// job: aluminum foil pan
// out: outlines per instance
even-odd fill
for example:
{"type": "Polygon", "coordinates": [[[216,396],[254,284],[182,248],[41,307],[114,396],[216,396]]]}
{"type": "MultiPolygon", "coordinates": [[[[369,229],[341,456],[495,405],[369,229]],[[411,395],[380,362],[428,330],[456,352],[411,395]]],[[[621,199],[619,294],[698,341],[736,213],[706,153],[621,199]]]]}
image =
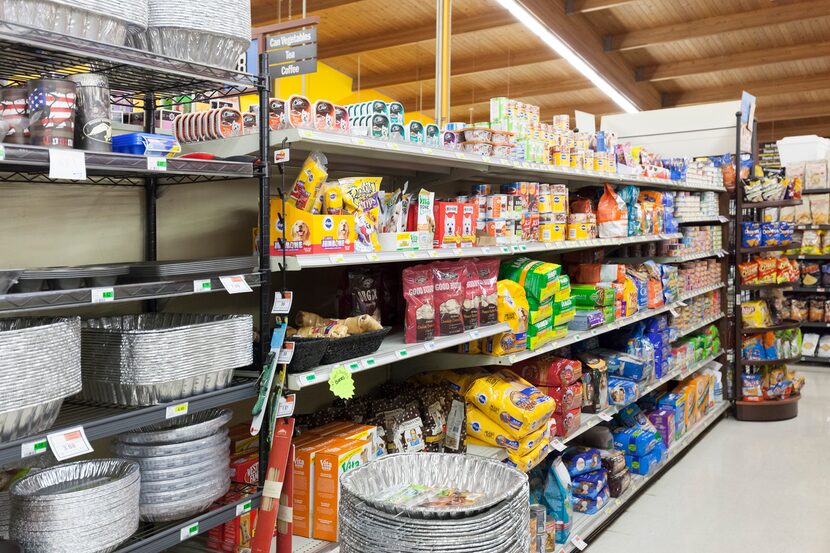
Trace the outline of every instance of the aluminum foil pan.
{"type": "Polygon", "coordinates": [[[142,478],[141,487],[141,494],[154,494],[166,492],[180,492],[194,489],[202,483],[206,481],[218,480],[222,478],[230,478],[229,467],[219,464],[213,464],[209,466],[201,463],[199,472],[190,475],[186,477],[159,481],[149,481],[142,478]]]}
{"type": "Polygon", "coordinates": [[[242,38],[249,38],[251,34],[251,25],[250,4],[249,0],[178,0],[179,10],[170,10],[169,0],[149,0],[149,22],[151,27],[180,27],[212,33],[225,34],[242,38]]]}
{"type": "Polygon", "coordinates": [[[127,444],[116,442],[114,449],[117,456],[122,457],[160,457],[190,453],[196,451],[201,451],[207,449],[215,449],[222,444],[228,439],[228,429],[221,429],[218,433],[197,440],[177,443],[158,445],[149,445],[127,444]]]}
{"type": "Polygon", "coordinates": [[[10,488],[11,502],[10,538],[21,543],[26,552],[111,551],[138,529],[138,503],[140,488],[138,464],[116,459],[98,459],[60,465],[34,473],[14,483],[10,488]]]}
{"type": "MultiPolygon", "coordinates": [[[[230,478],[227,474],[224,479],[219,479],[208,482],[197,490],[184,491],[166,494],[172,498],[178,495],[178,500],[171,500],[157,503],[145,502],[143,495],[140,507],[140,516],[142,520],[153,522],[169,521],[191,516],[202,512],[209,508],[215,501],[225,495],[230,490],[230,478]]],[[[156,499],[161,498],[163,494],[151,494],[151,498],[156,499]]]]}
{"type": "Polygon", "coordinates": [[[184,23],[180,26],[152,27],[143,33],[135,34],[130,36],[130,46],[166,56],[201,64],[228,69],[236,69],[241,55],[246,52],[250,44],[250,39],[246,37],[237,37],[219,33],[188,29],[184,23]]]}
{"type": "Polygon", "coordinates": [[[59,2],[52,0],[4,0],[0,4],[0,19],[5,21],[104,43],[124,45],[129,28],[144,29],[147,24],[147,15],[139,16],[143,2],[135,2],[128,5],[113,1],[75,0],[63,0],[59,2]]]}
{"type": "Polygon", "coordinates": [[[218,456],[222,450],[227,450],[229,456],[230,439],[226,438],[224,442],[219,446],[203,450],[200,450],[189,453],[159,457],[124,457],[129,460],[138,463],[142,472],[178,468],[190,466],[197,464],[209,456],[218,456]]]}
{"type": "Polygon", "coordinates": [[[221,451],[212,456],[208,456],[202,455],[197,463],[183,466],[153,470],[141,468],[141,477],[142,485],[149,483],[162,482],[185,479],[207,473],[216,466],[229,467],[230,461],[229,451],[221,451]]]}
{"type": "Polygon", "coordinates": [[[52,427],[59,413],[64,399],[57,399],[0,413],[0,443],[7,442],[42,432],[52,427]]]}
{"type": "Polygon", "coordinates": [[[198,376],[179,379],[160,384],[139,385],[111,383],[92,380],[85,380],[83,389],[79,397],[85,400],[129,406],[144,406],[170,402],[180,399],[225,388],[230,385],[233,379],[234,369],[228,369],[198,376]]]}
{"type": "Polygon", "coordinates": [[[474,456],[434,453],[424,453],[419,455],[397,454],[385,456],[372,463],[362,466],[343,475],[341,482],[342,495],[349,495],[380,510],[395,514],[405,514],[410,517],[433,518],[467,517],[484,511],[505,500],[514,497],[528,482],[526,474],[499,462],[474,456]],[[393,488],[405,486],[411,484],[444,487],[485,494],[471,506],[407,507],[375,499],[393,488]]]}
{"type": "Polygon", "coordinates": [[[230,409],[220,409],[216,408],[182,416],[154,425],[142,428],[120,435],[118,438],[121,443],[132,444],[169,444],[195,440],[215,434],[232,419],[233,413],[230,409]]]}

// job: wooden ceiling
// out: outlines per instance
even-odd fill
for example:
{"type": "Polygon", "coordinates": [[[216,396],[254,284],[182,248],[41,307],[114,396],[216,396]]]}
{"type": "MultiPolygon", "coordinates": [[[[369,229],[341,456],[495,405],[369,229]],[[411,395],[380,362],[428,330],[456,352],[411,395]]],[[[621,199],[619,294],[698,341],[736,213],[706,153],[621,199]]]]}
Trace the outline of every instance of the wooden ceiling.
{"type": "MultiPolygon", "coordinates": [[[[643,110],[739,99],[742,89],[758,96],[759,139],[770,140],[793,134],[830,135],[830,0],[520,0],[524,5],[643,110]]],[[[453,0],[451,118],[458,121],[480,121],[489,118],[489,98],[504,95],[541,106],[544,118],[578,109],[600,115],[620,112],[619,108],[493,0],[453,0]]],[[[319,56],[322,61],[354,78],[355,88],[374,88],[404,103],[407,110],[431,113],[434,108],[435,66],[435,0],[306,0],[308,13],[319,16],[319,56]]],[[[252,0],[253,25],[257,26],[301,15],[301,0],[252,0]]]]}

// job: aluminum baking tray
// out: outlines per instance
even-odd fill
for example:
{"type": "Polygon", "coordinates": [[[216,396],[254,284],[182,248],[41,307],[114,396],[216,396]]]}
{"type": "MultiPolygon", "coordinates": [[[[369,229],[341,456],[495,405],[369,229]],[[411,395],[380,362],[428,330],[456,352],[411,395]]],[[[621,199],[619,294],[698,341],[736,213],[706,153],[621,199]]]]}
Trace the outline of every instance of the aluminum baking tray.
{"type": "Polygon", "coordinates": [[[230,443],[230,439],[226,438],[224,442],[220,446],[183,454],[160,457],[139,458],[127,457],[125,458],[139,464],[141,471],[151,471],[178,468],[189,466],[197,464],[207,457],[211,457],[218,456],[221,450],[228,450],[230,443]]]}
{"type": "Polygon", "coordinates": [[[64,399],[57,399],[0,413],[0,443],[7,442],[42,432],[52,427],[59,414],[64,399]]]}
{"type": "Polygon", "coordinates": [[[234,370],[227,369],[192,377],[183,378],[158,384],[139,384],[111,383],[98,380],[84,380],[84,388],[78,397],[90,401],[130,406],[145,406],[165,403],[192,396],[226,388],[232,383],[234,370]]]}
{"type": "Polygon", "coordinates": [[[129,277],[137,279],[159,279],[183,276],[229,274],[252,272],[256,269],[258,259],[252,256],[236,256],[193,261],[189,260],[180,260],[128,263],[129,277]]]}
{"type": "Polygon", "coordinates": [[[225,427],[215,434],[206,437],[191,441],[159,445],[159,444],[148,445],[128,444],[116,442],[114,448],[115,452],[118,457],[139,457],[143,458],[152,457],[163,457],[173,455],[185,454],[206,449],[214,449],[225,442],[228,438],[228,430],[225,427]]]}
{"type": "Polygon", "coordinates": [[[500,462],[475,456],[435,453],[424,453],[419,455],[397,454],[387,455],[371,463],[357,468],[343,475],[341,482],[342,493],[351,495],[377,509],[396,514],[403,513],[410,517],[429,518],[442,518],[465,517],[480,513],[507,499],[514,497],[527,483],[527,475],[500,462]],[[404,486],[414,484],[451,488],[484,494],[471,506],[409,507],[381,501],[375,499],[390,489],[404,486]]]}
{"type": "Polygon", "coordinates": [[[230,479],[228,475],[224,478],[206,482],[202,487],[185,492],[172,492],[168,494],[152,494],[152,499],[159,499],[165,495],[171,498],[178,496],[179,500],[170,500],[162,502],[156,502],[144,501],[144,495],[140,506],[140,518],[145,521],[157,522],[175,520],[203,512],[218,499],[225,495],[230,490],[230,479]]]}
{"type": "Polygon", "coordinates": [[[168,492],[181,492],[184,490],[194,490],[201,484],[206,481],[220,480],[222,478],[230,478],[229,468],[225,465],[215,464],[208,466],[202,463],[200,472],[185,477],[159,481],[149,481],[142,479],[141,486],[141,494],[154,494],[168,492]]]}
{"type": "Polygon", "coordinates": [[[201,455],[199,461],[189,465],[153,470],[141,467],[141,477],[142,485],[151,482],[162,482],[172,480],[185,479],[208,472],[213,468],[218,466],[225,467],[229,467],[230,463],[230,458],[229,451],[219,451],[214,455],[201,455]]]}
{"type": "Polygon", "coordinates": [[[174,418],[158,424],[141,428],[118,436],[119,442],[127,444],[168,444],[196,440],[215,434],[232,419],[233,413],[230,409],[215,408],[174,418]]]}

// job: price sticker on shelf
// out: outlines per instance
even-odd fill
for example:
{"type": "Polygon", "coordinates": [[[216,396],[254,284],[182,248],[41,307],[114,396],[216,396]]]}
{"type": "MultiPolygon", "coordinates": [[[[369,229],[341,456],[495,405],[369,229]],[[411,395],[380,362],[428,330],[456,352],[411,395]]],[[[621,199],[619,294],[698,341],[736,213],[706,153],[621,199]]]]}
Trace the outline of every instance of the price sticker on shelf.
{"type": "Polygon", "coordinates": [[[109,287],[110,288],[91,288],[91,303],[102,303],[113,302],[115,299],[115,293],[113,288],[109,287]]]}
{"type": "Polygon", "coordinates": [[[336,264],[340,264],[345,263],[346,259],[344,255],[340,254],[336,255],[333,255],[329,256],[331,263],[336,264]]]}
{"type": "Polygon", "coordinates": [[[274,293],[274,302],[271,311],[272,314],[288,314],[291,309],[293,301],[293,291],[278,292],[280,291],[274,293]]]}
{"type": "Polygon", "coordinates": [[[613,418],[612,415],[604,411],[603,411],[599,413],[598,412],[598,416],[602,421],[606,422],[610,422],[613,418]]]}
{"type": "Polygon", "coordinates": [[[410,352],[406,349],[404,349],[402,350],[395,351],[395,357],[400,360],[400,359],[404,359],[408,357],[410,352]]]}
{"type": "Polygon", "coordinates": [[[290,363],[293,357],[295,350],[295,342],[291,341],[285,341],[282,346],[279,352],[278,357],[278,364],[286,365],[290,363]]]}
{"type": "Polygon", "coordinates": [[[434,249],[428,251],[428,256],[433,258],[438,257],[439,253],[438,250],[434,250],[434,249]]]}
{"type": "Polygon", "coordinates": [[[62,461],[93,452],[93,450],[86,436],[82,426],[80,426],[47,435],[47,440],[50,448],[58,461],[62,461]]]}
{"type": "Polygon", "coordinates": [[[521,167],[521,163],[518,161],[513,161],[513,167],[515,168],[519,168],[521,167]]]}
{"type": "Polygon", "coordinates": [[[508,246],[503,246],[500,248],[502,253],[509,254],[511,251],[510,247],[508,246]]]}
{"type": "Polygon", "coordinates": [[[249,512],[252,510],[252,502],[250,500],[243,503],[237,504],[235,511],[237,517],[249,512]]]}
{"type": "Polygon", "coordinates": [[[21,444],[21,459],[40,455],[48,451],[48,442],[45,438],[40,440],[21,444]]]}
{"type": "Polygon", "coordinates": [[[520,246],[518,245],[514,245],[511,247],[511,251],[514,252],[520,252],[521,250],[520,246]]]}
{"type": "Polygon", "coordinates": [[[490,255],[491,251],[491,248],[489,247],[482,247],[481,249],[481,253],[484,255],[490,255]]]}
{"type": "Polygon", "coordinates": [[[378,261],[379,257],[379,255],[375,253],[369,253],[371,254],[366,254],[366,259],[369,261],[378,261]]]}
{"type": "Polygon", "coordinates": [[[466,159],[466,154],[463,152],[457,152],[456,155],[457,158],[462,160],[466,159]]]}
{"type": "Polygon", "coordinates": [[[305,380],[307,383],[311,383],[316,381],[317,377],[318,376],[314,373],[312,373],[305,376],[305,380]]]}
{"type": "Polygon", "coordinates": [[[434,153],[432,148],[422,148],[421,150],[423,154],[427,155],[431,155],[434,153]]]}
{"type": "Polygon", "coordinates": [[[567,449],[567,447],[562,441],[557,438],[555,438],[550,441],[551,445],[556,451],[561,452],[567,449]]]}
{"type": "Polygon", "coordinates": [[[219,277],[222,285],[229,294],[249,293],[253,291],[246,281],[243,275],[234,275],[232,276],[223,276],[219,277]]]}
{"type": "Polygon", "coordinates": [[[414,251],[406,251],[408,252],[404,252],[404,257],[411,259],[415,259],[417,257],[417,253],[414,251]]]}
{"type": "Polygon", "coordinates": [[[348,368],[352,373],[361,369],[361,363],[358,361],[353,361],[355,362],[351,362],[348,364],[348,368]]]}
{"type": "Polygon", "coordinates": [[[5,159],[5,149],[4,145],[0,144],[0,161],[4,161],[5,159]]]}
{"type": "Polygon", "coordinates": [[[281,418],[288,417],[292,416],[294,412],[296,403],[296,394],[289,394],[289,395],[280,397],[278,402],[277,413],[277,418],[281,418]]]}
{"type": "Polygon", "coordinates": [[[300,130],[300,132],[299,133],[301,137],[306,138],[313,138],[314,134],[311,130],[300,130]]]}
{"type": "Polygon", "coordinates": [[[168,160],[166,157],[150,156],[146,158],[147,164],[147,170],[155,172],[166,172],[168,167],[168,160]]]}
{"type": "Polygon", "coordinates": [[[464,250],[461,248],[454,248],[453,251],[453,255],[460,257],[464,255],[464,250]]]}
{"type": "Polygon", "coordinates": [[[212,285],[210,279],[200,279],[193,281],[193,291],[195,294],[208,292],[212,292],[212,285]]]}
{"type": "Polygon", "coordinates": [[[180,529],[180,541],[184,541],[189,539],[199,534],[199,524],[198,522],[191,525],[184,527],[180,529]]]}
{"type": "Polygon", "coordinates": [[[437,346],[435,342],[433,341],[428,341],[423,344],[424,348],[426,352],[431,352],[435,350],[437,346]]]}
{"type": "Polygon", "coordinates": [[[581,551],[585,550],[588,545],[579,535],[574,534],[571,538],[571,542],[575,547],[581,551]]]}
{"type": "Polygon", "coordinates": [[[363,138],[357,137],[352,137],[352,142],[357,145],[365,146],[367,141],[363,138]]]}
{"type": "Polygon", "coordinates": [[[49,179],[55,179],[78,180],[85,180],[87,176],[85,161],[85,152],[81,150],[51,148],[49,151],[49,179]]]}
{"type": "Polygon", "coordinates": [[[187,414],[189,405],[187,401],[179,404],[168,406],[165,411],[165,418],[168,419],[179,417],[187,414]]]}
{"type": "Polygon", "coordinates": [[[376,366],[377,362],[374,358],[370,357],[370,358],[365,359],[360,362],[363,368],[368,369],[373,367],[376,366]]]}

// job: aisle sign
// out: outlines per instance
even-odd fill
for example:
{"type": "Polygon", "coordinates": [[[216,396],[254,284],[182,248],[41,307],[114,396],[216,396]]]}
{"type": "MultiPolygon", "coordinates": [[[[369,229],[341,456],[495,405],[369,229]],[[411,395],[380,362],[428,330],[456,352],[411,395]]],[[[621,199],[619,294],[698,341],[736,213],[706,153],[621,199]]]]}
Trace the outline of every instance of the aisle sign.
{"type": "Polygon", "coordinates": [[[317,71],[317,26],[308,26],[300,29],[275,35],[268,36],[267,45],[268,63],[275,78],[303,75],[317,71]]]}

